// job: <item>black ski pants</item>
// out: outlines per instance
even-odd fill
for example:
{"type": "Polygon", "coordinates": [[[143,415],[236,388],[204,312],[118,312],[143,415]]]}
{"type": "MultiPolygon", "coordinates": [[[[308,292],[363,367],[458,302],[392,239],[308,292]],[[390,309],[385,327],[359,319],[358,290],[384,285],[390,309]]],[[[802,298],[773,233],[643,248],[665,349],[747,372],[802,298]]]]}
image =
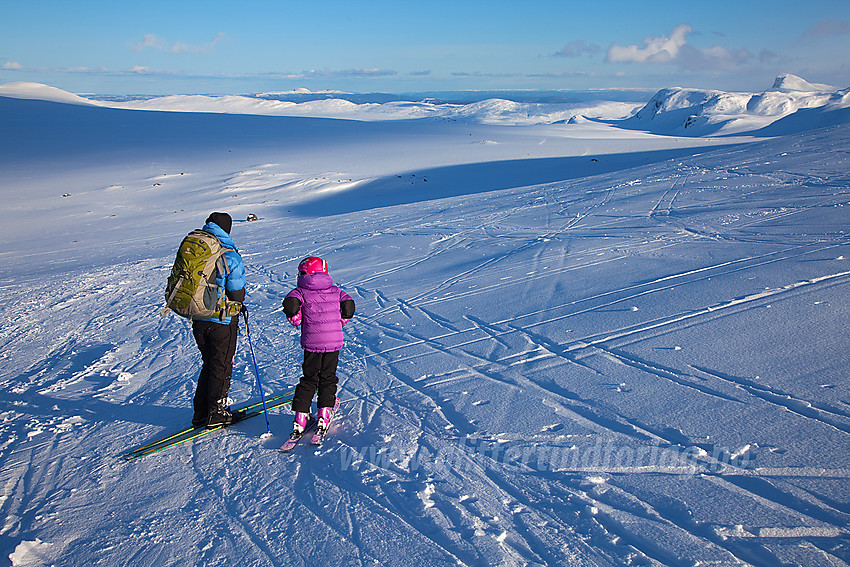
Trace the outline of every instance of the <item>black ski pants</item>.
{"type": "Polygon", "coordinates": [[[334,407],[336,397],[338,380],[336,373],[339,357],[339,351],[324,353],[319,353],[304,351],[304,360],[302,368],[303,375],[296,389],[291,407],[293,411],[306,413],[310,412],[313,397],[318,390],[317,408],[334,407]]]}
{"type": "Polygon", "coordinates": [[[229,325],[208,321],[194,321],[192,331],[202,357],[202,365],[193,402],[194,411],[193,424],[204,424],[210,415],[225,405],[229,390],[238,334],[238,318],[234,317],[229,325]]]}

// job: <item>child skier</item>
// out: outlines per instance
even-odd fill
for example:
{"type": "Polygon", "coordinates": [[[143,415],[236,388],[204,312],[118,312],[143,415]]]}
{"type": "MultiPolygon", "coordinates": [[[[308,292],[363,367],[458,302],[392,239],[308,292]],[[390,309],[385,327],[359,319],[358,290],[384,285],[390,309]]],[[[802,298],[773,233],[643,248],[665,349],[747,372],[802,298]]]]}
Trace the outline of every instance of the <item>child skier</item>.
{"type": "Polygon", "coordinates": [[[328,270],[327,262],[318,257],[310,256],[301,261],[298,267],[299,275],[296,288],[287,295],[283,302],[284,313],[293,326],[302,325],[301,344],[304,351],[303,375],[295,391],[291,407],[295,414],[292,439],[300,439],[310,420],[310,410],[314,394],[318,391],[318,431],[321,436],[327,431],[337,401],[336,397],[338,380],[336,374],[340,350],[344,343],[342,326],[354,316],[355,304],[349,295],[334,285],[328,270]]]}

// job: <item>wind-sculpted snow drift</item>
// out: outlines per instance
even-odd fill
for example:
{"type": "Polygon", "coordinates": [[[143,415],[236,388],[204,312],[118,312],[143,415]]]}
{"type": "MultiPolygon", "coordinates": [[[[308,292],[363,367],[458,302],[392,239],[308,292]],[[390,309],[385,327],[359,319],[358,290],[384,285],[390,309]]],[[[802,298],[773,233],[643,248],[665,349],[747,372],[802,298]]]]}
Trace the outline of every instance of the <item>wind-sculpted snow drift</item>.
{"type": "MultiPolygon", "coordinates": [[[[848,317],[850,313],[850,125],[814,129],[817,119],[844,112],[843,92],[786,78],[770,91],[746,98],[667,91],[656,112],[616,121],[564,120],[564,108],[535,108],[559,120],[516,126],[525,108],[488,102],[468,107],[465,119],[359,120],[128,109],[33,86],[0,87],[0,193],[4,204],[0,346],[0,555],[13,565],[834,565],[850,563],[850,425],[848,317]],[[264,420],[249,420],[200,440],[125,463],[124,451],[188,425],[199,360],[187,322],[161,314],[164,284],[180,239],[214,210],[227,210],[235,219],[232,234],[246,261],[252,340],[267,396],[288,391],[297,382],[302,358],[297,334],[279,308],[303,256],[327,258],[335,281],[357,301],[357,314],[349,324],[339,371],[342,405],[329,437],[317,452],[302,444],[286,456],[277,451],[292,426],[289,411],[273,410],[268,441],[264,420]],[[770,107],[775,138],[660,136],[621,127],[659,123],[698,108],[744,121],[770,107]],[[33,87],[50,102],[23,95],[33,87]]],[[[238,403],[259,399],[245,336],[237,349],[231,396],[238,403]]],[[[744,127],[733,119],[714,133],[744,127]]],[[[759,117],[743,130],[770,125],[759,117]]]]}

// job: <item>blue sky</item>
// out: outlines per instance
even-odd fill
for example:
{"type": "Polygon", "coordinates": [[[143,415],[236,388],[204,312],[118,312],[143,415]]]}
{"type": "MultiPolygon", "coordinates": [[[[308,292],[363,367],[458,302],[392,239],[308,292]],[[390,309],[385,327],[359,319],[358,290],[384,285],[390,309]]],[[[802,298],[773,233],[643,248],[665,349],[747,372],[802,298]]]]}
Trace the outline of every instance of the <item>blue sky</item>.
{"type": "Polygon", "coordinates": [[[511,89],[657,88],[679,86],[751,91],[766,90],[779,73],[794,73],[810,81],[850,87],[850,0],[689,1],[419,0],[269,0],[76,1],[0,0],[0,84],[15,81],[41,82],[74,92],[108,94],[246,93],[297,89],[381,92],[511,89]]]}

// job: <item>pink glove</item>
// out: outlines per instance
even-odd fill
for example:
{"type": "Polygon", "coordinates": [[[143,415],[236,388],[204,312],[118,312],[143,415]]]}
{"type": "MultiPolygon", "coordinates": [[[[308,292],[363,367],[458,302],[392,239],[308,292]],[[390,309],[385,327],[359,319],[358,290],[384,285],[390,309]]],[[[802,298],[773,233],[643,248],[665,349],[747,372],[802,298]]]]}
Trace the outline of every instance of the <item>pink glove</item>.
{"type": "Polygon", "coordinates": [[[302,320],[302,315],[300,311],[293,316],[288,318],[288,320],[292,326],[299,326],[302,320]]]}

